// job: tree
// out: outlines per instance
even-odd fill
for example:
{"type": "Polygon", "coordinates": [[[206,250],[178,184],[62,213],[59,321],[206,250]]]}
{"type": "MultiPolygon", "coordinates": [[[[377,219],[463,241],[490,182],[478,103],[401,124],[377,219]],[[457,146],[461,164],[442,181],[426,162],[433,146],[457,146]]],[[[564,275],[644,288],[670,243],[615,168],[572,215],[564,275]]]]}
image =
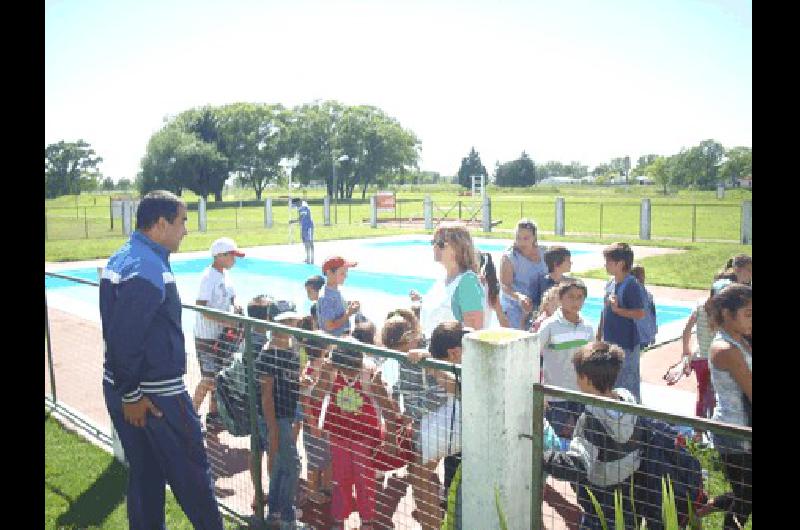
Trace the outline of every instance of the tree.
{"type": "Polygon", "coordinates": [[[633,169],[632,174],[634,176],[641,176],[646,174],[646,170],[648,166],[654,162],[658,155],[654,154],[646,154],[648,155],[643,155],[638,158],[636,167],[633,169]]]}
{"type": "Polygon", "coordinates": [[[657,156],[645,169],[645,174],[656,182],[656,184],[663,186],[663,191],[666,196],[670,182],[672,176],[668,161],[665,157],[657,156]]]}
{"type": "Polygon", "coordinates": [[[102,182],[102,189],[105,191],[110,191],[114,190],[115,186],[114,181],[110,178],[112,177],[106,177],[102,182]]]}
{"type": "Polygon", "coordinates": [[[458,183],[462,186],[470,189],[472,185],[472,176],[484,175],[483,176],[488,178],[488,173],[485,167],[482,163],[479,155],[476,150],[472,147],[467,157],[463,158],[457,174],[458,183]]]}
{"type": "Polygon", "coordinates": [[[610,172],[612,168],[611,168],[610,164],[606,163],[601,163],[596,166],[592,171],[592,175],[595,177],[600,177],[610,172]]]}
{"type": "Polygon", "coordinates": [[[535,167],[533,162],[524,150],[520,157],[513,161],[497,166],[495,173],[495,184],[502,187],[521,186],[530,186],[535,184],[535,167]]]}
{"type": "Polygon", "coordinates": [[[725,154],[725,149],[720,143],[712,139],[701,141],[701,143],[695,148],[699,151],[699,156],[702,161],[702,171],[697,175],[696,185],[702,189],[712,189],[716,187],[718,180],[718,175],[722,159],[725,154]]]}
{"type": "Polygon", "coordinates": [[[132,186],[131,180],[126,178],[122,178],[117,182],[116,187],[116,189],[121,191],[125,191],[129,190],[132,186]]]}
{"type": "Polygon", "coordinates": [[[256,194],[256,198],[260,201],[262,193],[268,182],[277,178],[280,173],[280,163],[283,158],[290,158],[294,155],[291,143],[290,119],[285,109],[280,105],[238,103],[225,106],[218,110],[218,129],[221,142],[225,149],[224,154],[230,160],[230,169],[238,174],[237,179],[240,185],[252,187],[256,194]]]}
{"type": "Polygon", "coordinates": [[[224,183],[228,175],[228,159],[218,151],[214,144],[195,138],[190,142],[184,143],[178,147],[175,153],[175,170],[186,187],[205,199],[212,193],[218,196],[215,200],[221,200],[221,188],[217,191],[218,182],[224,183]]]}
{"type": "MultiPolygon", "coordinates": [[[[208,194],[213,193],[216,201],[222,201],[222,190],[226,181],[229,177],[229,159],[223,155],[220,159],[217,155],[230,151],[225,143],[225,138],[220,127],[220,117],[216,108],[209,106],[184,111],[175,118],[175,123],[182,131],[192,134],[202,142],[210,145],[217,154],[213,154],[211,150],[206,148],[198,148],[209,156],[204,155],[199,158],[195,157],[193,164],[197,164],[203,159],[211,165],[206,168],[194,167],[203,174],[201,189],[207,189],[208,194]],[[224,163],[224,168],[220,169],[217,164],[221,162],[224,163]]],[[[192,190],[192,186],[186,186],[192,190]]]]}
{"type": "Polygon", "coordinates": [[[180,196],[183,189],[188,187],[176,165],[178,151],[181,146],[189,144],[197,140],[195,136],[181,130],[174,122],[168,123],[165,127],[153,134],[148,142],[146,153],[141,162],[141,171],[137,178],[136,184],[141,196],[153,190],[160,189],[171,191],[180,196]]]}
{"type": "Polygon", "coordinates": [[[732,187],[736,185],[738,179],[752,174],[752,150],[750,147],[739,146],[726,150],[726,159],[719,171],[719,175],[721,179],[728,180],[732,187]]]}
{"type": "Polygon", "coordinates": [[[46,198],[53,198],[67,194],[78,194],[91,186],[93,181],[95,186],[97,174],[92,172],[102,160],[90,146],[90,144],[81,139],[76,142],[66,142],[62,140],[57,143],[46,146],[45,151],[45,190],[46,198]]]}
{"type": "Polygon", "coordinates": [[[336,122],[340,120],[345,107],[336,101],[328,101],[322,102],[316,101],[309,104],[304,104],[293,109],[291,120],[293,124],[291,128],[290,142],[297,157],[298,164],[295,170],[301,183],[306,184],[311,180],[325,181],[328,196],[333,196],[334,192],[333,173],[333,159],[342,156],[341,152],[334,152],[334,138],[336,122]]]}

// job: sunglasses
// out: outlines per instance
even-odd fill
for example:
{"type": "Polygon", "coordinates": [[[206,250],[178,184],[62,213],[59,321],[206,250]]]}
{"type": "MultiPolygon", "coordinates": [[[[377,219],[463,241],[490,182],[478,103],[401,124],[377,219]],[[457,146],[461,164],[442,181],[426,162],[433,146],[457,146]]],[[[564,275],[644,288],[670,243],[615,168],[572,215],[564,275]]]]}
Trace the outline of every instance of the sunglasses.
{"type": "Polygon", "coordinates": [[[442,239],[432,239],[431,242],[432,247],[434,245],[441,249],[445,247],[446,242],[442,239]]]}

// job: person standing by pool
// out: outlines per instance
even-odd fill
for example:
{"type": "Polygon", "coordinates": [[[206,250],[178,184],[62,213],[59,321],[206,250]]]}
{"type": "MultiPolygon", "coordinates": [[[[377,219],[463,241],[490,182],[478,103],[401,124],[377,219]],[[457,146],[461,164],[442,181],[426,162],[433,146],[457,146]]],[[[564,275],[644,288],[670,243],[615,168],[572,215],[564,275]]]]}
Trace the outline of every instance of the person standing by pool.
{"type": "Polygon", "coordinates": [[[309,206],[305,200],[297,199],[292,199],[292,206],[298,210],[298,220],[289,220],[289,223],[300,223],[301,233],[301,238],[305,247],[306,255],[305,264],[314,264],[314,244],[313,239],[314,225],[309,206]]]}
{"type": "Polygon", "coordinates": [[[104,344],[103,392],[108,413],[117,432],[129,464],[127,499],[128,524],[131,529],[165,528],[165,484],[169,484],[182,509],[195,528],[222,530],[223,524],[214,494],[214,487],[199,421],[183,381],[186,364],[186,354],[181,323],[181,301],[169,260],[170,253],[177,251],[186,232],[186,204],[171,192],[156,189],[144,196],[137,209],[135,230],[128,241],[110,257],[100,282],[99,302],[104,344]]]}
{"type": "MultiPolygon", "coordinates": [[[[198,294],[196,298],[196,305],[227,312],[232,311],[241,314],[243,309],[235,304],[235,290],[227,271],[233,267],[237,257],[244,257],[244,253],[239,250],[234,240],[224,237],[214,241],[210,248],[212,263],[205,270],[201,278],[198,294]]],[[[196,388],[193,397],[193,406],[198,413],[207,395],[214,395],[214,378],[224,367],[229,358],[220,351],[220,336],[224,334],[225,327],[235,325],[219,317],[204,314],[197,311],[194,331],[196,352],[201,374],[201,379],[196,388]]],[[[221,426],[217,410],[216,400],[212,398],[209,402],[209,409],[206,419],[206,429],[210,432],[218,431],[221,426]]]]}
{"type": "Polygon", "coordinates": [[[482,329],[484,325],[484,291],[479,278],[479,259],[470,234],[462,224],[443,224],[435,230],[432,241],[434,260],[438,262],[445,268],[446,274],[445,278],[437,281],[423,299],[421,310],[421,322],[425,336],[429,338],[434,328],[441,322],[448,320],[456,320],[473,329],[482,329]]]}
{"type": "Polygon", "coordinates": [[[606,283],[603,309],[597,332],[597,341],[605,341],[619,346],[625,351],[625,359],[614,386],[626,388],[636,399],[637,403],[641,403],[640,386],[640,340],[636,321],[645,317],[643,290],[630,272],[635,255],[627,243],[617,241],[603,250],[606,271],[613,277],[606,283]]]}
{"type": "Polygon", "coordinates": [[[533,291],[537,289],[539,276],[548,274],[548,270],[543,257],[545,249],[538,246],[537,241],[537,228],[534,222],[528,219],[520,219],[517,224],[514,244],[502,255],[500,276],[501,292],[501,304],[508,318],[510,328],[522,329],[528,316],[534,310],[533,301],[537,296],[533,291]]]}
{"type": "Polygon", "coordinates": [[[356,301],[350,301],[346,305],[338,288],[346,281],[348,268],[356,266],[357,262],[346,261],[342,256],[334,256],[325,260],[322,267],[322,271],[326,278],[326,284],[317,303],[318,316],[320,329],[337,337],[349,334],[351,330],[350,317],[360,311],[360,303],[356,301]]]}

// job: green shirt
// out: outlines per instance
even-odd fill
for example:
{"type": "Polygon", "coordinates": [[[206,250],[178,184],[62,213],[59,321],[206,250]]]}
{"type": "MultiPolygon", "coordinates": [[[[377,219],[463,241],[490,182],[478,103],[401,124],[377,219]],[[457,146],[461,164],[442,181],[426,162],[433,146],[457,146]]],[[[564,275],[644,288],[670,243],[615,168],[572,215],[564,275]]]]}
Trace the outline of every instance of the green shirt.
{"type": "Polygon", "coordinates": [[[451,306],[454,317],[459,321],[463,323],[463,313],[471,311],[483,311],[483,304],[484,292],[477,275],[472,271],[467,271],[461,278],[459,284],[456,288],[451,302],[451,306]]]}

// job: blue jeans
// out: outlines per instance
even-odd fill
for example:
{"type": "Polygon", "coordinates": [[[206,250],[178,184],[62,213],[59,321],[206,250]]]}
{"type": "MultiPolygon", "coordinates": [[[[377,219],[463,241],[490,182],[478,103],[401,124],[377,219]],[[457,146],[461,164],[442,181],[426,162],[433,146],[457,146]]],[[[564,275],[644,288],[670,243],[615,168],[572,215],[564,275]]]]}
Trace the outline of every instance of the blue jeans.
{"type": "Polygon", "coordinates": [[[273,520],[279,518],[284,521],[291,522],[295,521],[295,511],[294,502],[301,469],[300,459],[293,433],[293,418],[277,418],[279,434],[278,448],[269,479],[268,506],[270,518],[273,520]]]}
{"type": "Polygon", "coordinates": [[[625,356],[622,368],[619,373],[614,386],[625,388],[631,392],[636,399],[637,403],[641,403],[640,386],[641,379],[640,376],[640,348],[638,345],[631,349],[623,348],[625,356]]]}

